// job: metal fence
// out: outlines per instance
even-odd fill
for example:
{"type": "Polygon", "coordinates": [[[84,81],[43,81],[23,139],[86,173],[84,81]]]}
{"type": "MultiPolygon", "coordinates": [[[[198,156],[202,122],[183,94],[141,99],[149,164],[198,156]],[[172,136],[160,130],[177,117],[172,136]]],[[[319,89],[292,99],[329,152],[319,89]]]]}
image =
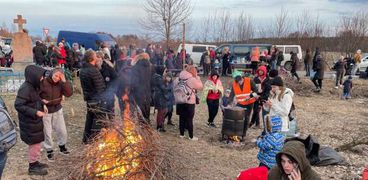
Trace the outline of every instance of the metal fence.
{"type": "Polygon", "coordinates": [[[22,72],[13,72],[15,71],[11,68],[0,68],[0,93],[3,94],[16,93],[22,84],[25,80],[24,73],[22,72]]]}

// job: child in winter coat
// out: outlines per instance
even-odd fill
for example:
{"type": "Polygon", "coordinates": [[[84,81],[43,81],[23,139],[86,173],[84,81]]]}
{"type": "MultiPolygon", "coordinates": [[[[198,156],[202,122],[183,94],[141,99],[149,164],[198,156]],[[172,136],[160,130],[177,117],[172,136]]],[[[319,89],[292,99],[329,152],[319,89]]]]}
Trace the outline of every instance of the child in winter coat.
{"type": "Polygon", "coordinates": [[[47,165],[39,162],[41,151],[41,144],[44,140],[44,133],[43,129],[44,127],[42,118],[46,115],[46,105],[43,104],[39,95],[40,85],[45,75],[46,70],[41,67],[34,65],[30,65],[25,68],[25,82],[21,86],[18,91],[16,99],[14,105],[18,113],[19,124],[20,132],[20,137],[22,141],[28,145],[28,160],[29,164],[28,175],[45,175],[48,173],[46,168],[48,167],[47,165]]]}
{"type": "Polygon", "coordinates": [[[231,101],[230,100],[230,95],[231,91],[230,89],[226,89],[226,90],[223,97],[222,96],[221,103],[221,107],[220,105],[222,112],[224,112],[224,108],[228,106],[229,106],[231,101]]]}
{"type": "Polygon", "coordinates": [[[351,97],[351,92],[353,85],[352,80],[352,76],[349,76],[347,80],[344,81],[343,86],[344,86],[342,99],[350,99],[351,97]]]}
{"type": "Polygon", "coordinates": [[[173,91],[173,76],[171,72],[169,72],[165,74],[164,79],[167,85],[168,89],[168,97],[169,97],[167,105],[167,112],[165,118],[167,117],[168,119],[167,124],[172,126],[175,124],[172,121],[173,108],[175,104],[175,99],[173,91]]]}
{"type": "Polygon", "coordinates": [[[270,169],[275,165],[276,165],[276,154],[280,151],[282,150],[284,144],[285,136],[285,135],[281,133],[282,121],[280,117],[278,116],[273,116],[273,117],[267,119],[267,125],[268,133],[262,137],[259,137],[256,142],[257,146],[259,150],[257,157],[258,158],[260,162],[260,166],[264,166],[270,169]]]}

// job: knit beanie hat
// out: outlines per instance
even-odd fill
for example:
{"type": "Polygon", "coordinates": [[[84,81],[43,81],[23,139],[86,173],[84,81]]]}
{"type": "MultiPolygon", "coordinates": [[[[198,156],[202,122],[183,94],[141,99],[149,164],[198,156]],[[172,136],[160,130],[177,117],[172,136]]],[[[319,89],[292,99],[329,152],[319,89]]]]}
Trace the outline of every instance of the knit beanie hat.
{"type": "Polygon", "coordinates": [[[282,78],[280,76],[276,76],[272,81],[271,79],[271,85],[280,86],[284,86],[284,84],[282,78]]]}
{"type": "Polygon", "coordinates": [[[272,132],[277,132],[281,131],[282,127],[282,120],[280,116],[272,116],[270,121],[271,121],[272,132]]]}
{"type": "Polygon", "coordinates": [[[273,78],[277,76],[278,76],[278,71],[274,69],[269,72],[269,77],[273,78]]]}

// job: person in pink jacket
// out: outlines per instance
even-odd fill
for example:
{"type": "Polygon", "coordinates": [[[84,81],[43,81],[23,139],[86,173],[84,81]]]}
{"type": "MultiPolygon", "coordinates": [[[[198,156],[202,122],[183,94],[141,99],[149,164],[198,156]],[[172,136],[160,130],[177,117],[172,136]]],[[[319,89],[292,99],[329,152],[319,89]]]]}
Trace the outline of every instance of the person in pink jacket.
{"type": "MultiPolygon", "coordinates": [[[[189,100],[186,104],[177,104],[176,108],[177,112],[177,115],[179,115],[179,121],[180,137],[182,138],[186,137],[184,135],[185,129],[187,129],[189,134],[189,139],[192,140],[198,140],[198,138],[193,136],[193,120],[195,112],[195,107],[197,100],[196,91],[200,90],[204,87],[197,73],[197,71],[195,67],[191,65],[188,65],[179,75],[179,79],[184,80],[186,80],[186,83],[188,87],[192,89],[195,93],[192,93],[189,100]]],[[[177,84],[178,80],[178,78],[176,82],[177,84]]]]}

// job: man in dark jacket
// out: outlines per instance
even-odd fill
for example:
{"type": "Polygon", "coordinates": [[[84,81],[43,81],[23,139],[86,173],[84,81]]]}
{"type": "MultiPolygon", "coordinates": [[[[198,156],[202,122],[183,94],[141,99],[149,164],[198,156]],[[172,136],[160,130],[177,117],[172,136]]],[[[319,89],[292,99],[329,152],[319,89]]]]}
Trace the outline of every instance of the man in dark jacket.
{"type": "Polygon", "coordinates": [[[44,104],[46,104],[47,110],[46,114],[43,118],[44,129],[45,139],[43,145],[47,153],[47,157],[48,161],[52,162],[56,159],[54,158],[53,145],[52,132],[54,129],[57,135],[59,149],[61,154],[67,155],[70,153],[65,146],[67,141],[67,132],[65,124],[61,102],[62,102],[63,96],[68,97],[72,96],[72,86],[70,82],[66,80],[65,76],[62,69],[54,69],[50,75],[44,79],[41,83],[40,92],[40,96],[44,104]]]}
{"type": "Polygon", "coordinates": [[[83,138],[83,143],[90,143],[90,140],[101,130],[102,126],[101,122],[97,122],[103,115],[99,113],[103,102],[101,95],[105,90],[106,87],[102,76],[97,67],[96,68],[97,58],[96,53],[92,50],[87,50],[84,57],[85,62],[82,67],[80,71],[80,76],[81,86],[83,90],[84,99],[87,104],[87,111],[85,127],[83,138]]]}
{"type": "Polygon", "coordinates": [[[304,62],[306,74],[306,76],[310,76],[310,68],[311,70],[310,66],[312,59],[311,51],[312,50],[308,49],[306,50],[306,54],[304,58],[304,62]]]}
{"type": "Polygon", "coordinates": [[[133,97],[135,102],[138,106],[142,112],[144,118],[148,121],[149,121],[150,112],[151,94],[151,85],[150,81],[153,74],[152,73],[152,68],[151,64],[149,60],[149,55],[145,53],[141,53],[132,61],[131,78],[130,88],[130,92],[133,97]]]}
{"type": "Polygon", "coordinates": [[[300,79],[297,73],[298,65],[297,67],[299,59],[298,58],[296,53],[291,51],[290,53],[291,57],[290,60],[291,58],[291,67],[292,65],[291,72],[293,78],[295,76],[296,77],[298,82],[300,82],[300,79]]]}
{"type": "Polygon", "coordinates": [[[340,85],[342,88],[344,73],[345,75],[345,67],[344,56],[341,56],[339,60],[335,63],[334,68],[336,72],[336,84],[335,88],[337,89],[340,85]]]}
{"type": "Polygon", "coordinates": [[[315,92],[320,92],[320,91],[322,88],[322,81],[324,77],[324,60],[322,58],[322,54],[321,56],[319,48],[316,48],[316,51],[313,60],[313,67],[312,67],[315,72],[316,72],[312,81],[314,84],[316,88],[315,92]]]}
{"type": "Polygon", "coordinates": [[[46,71],[46,70],[38,66],[34,65],[28,65],[25,70],[25,81],[20,87],[14,104],[18,114],[20,133],[21,140],[25,142],[28,146],[29,167],[28,172],[31,175],[45,175],[48,173],[46,169],[48,165],[38,162],[41,151],[41,144],[44,140],[43,123],[42,119],[45,114],[43,106],[41,99],[39,95],[40,83],[42,80],[46,71]]]}
{"type": "Polygon", "coordinates": [[[34,61],[37,65],[41,66],[45,65],[46,61],[46,58],[45,58],[47,51],[48,50],[44,48],[44,47],[40,41],[36,41],[36,45],[37,46],[33,47],[33,53],[34,61]]]}

